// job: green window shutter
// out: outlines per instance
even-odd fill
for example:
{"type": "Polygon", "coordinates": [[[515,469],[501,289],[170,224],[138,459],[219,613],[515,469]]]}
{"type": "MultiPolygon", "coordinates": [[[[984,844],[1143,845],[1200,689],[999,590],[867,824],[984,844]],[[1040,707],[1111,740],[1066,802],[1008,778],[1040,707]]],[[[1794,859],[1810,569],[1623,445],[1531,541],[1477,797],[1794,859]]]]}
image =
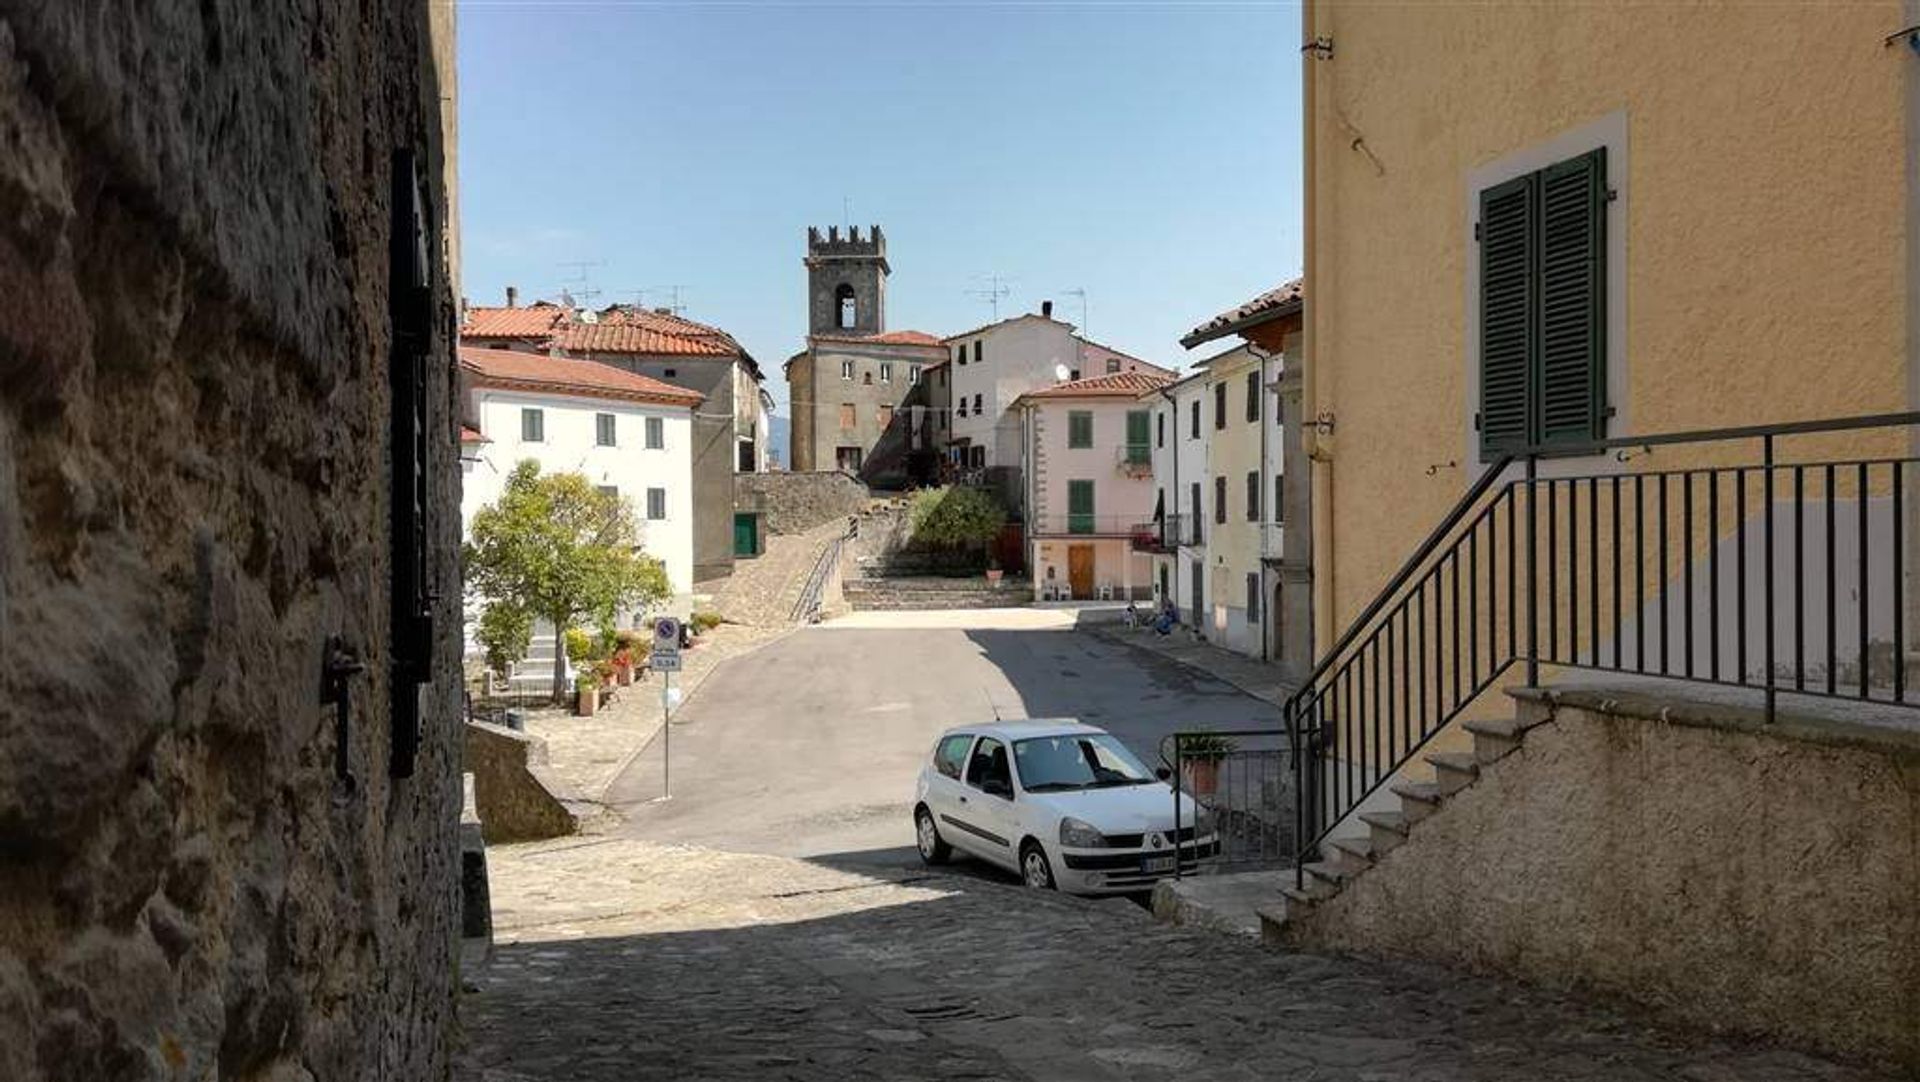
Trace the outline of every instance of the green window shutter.
{"type": "Polygon", "coordinates": [[[1092,448],[1093,419],[1090,411],[1071,411],[1068,416],[1069,426],[1069,448],[1077,449],[1092,448]]]}
{"type": "Polygon", "coordinates": [[[1152,424],[1149,411],[1140,410],[1127,412],[1127,446],[1126,455],[1128,463],[1137,464],[1148,462],[1151,452],[1150,432],[1152,424]]]}
{"type": "Polygon", "coordinates": [[[1581,443],[1605,437],[1604,335],[1606,167],[1604,147],[1579,157],[1553,165],[1539,174],[1540,241],[1537,391],[1537,439],[1542,443],[1581,443]]]}
{"type": "Polygon", "coordinates": [[[1534,231],[1535,211],[1534,178],[1527,175],[1481,192],[1480,312],[1481,332],[1479,434],[1482,457],[1489,458],[1529,443],[1529,372],[1534,334],[1534,231]]]}
{"type": "Polygon", "coordinates": [[[1094,533],[1094,515],[1095,499],[1094,482],[1090,480],[1068,480],[1069,533],[1094,533]]]}

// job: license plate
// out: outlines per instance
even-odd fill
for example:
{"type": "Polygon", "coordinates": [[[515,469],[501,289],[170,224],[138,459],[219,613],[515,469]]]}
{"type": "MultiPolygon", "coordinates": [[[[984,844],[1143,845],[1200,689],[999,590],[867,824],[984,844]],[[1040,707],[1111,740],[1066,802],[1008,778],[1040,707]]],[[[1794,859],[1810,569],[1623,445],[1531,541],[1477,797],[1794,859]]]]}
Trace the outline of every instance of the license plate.
{"type": "Polygon", "coordinates": [[[1175,863],[1175,858],[1171,856],[1145,857],[1142,862],[1142,871],[1148,873],[1172,871],[1175,863]]]}

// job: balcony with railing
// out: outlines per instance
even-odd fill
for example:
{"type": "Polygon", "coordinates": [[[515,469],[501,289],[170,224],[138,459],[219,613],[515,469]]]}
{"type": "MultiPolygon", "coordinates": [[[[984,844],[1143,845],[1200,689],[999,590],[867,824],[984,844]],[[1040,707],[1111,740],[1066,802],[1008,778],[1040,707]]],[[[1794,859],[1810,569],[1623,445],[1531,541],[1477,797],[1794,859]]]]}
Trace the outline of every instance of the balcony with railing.
{"type": "Polygon", "coordinates": [[[1132,546],[1135,551],[1159,554],[1171,553],[1184,543],[1191,543],[1191,532],[1190,516],[1182,514],[1164,516],[1161,520],[1136,523],[1131,529],[1132,546]]]}
{"type": "MultiPolygon", "coordinates": [[[[1063,512],[1044,512],[1029,517],[1029,534],[1036,537],[1080,536],[1136,539],[1136,531],[1142,526],[1139,514],[1120,515],[1100,513],[1086,514],[1063,512]]],[[[1147,528],[1153,528],[1153,523],[1147,523],[1147,528]]]]}
{"type": "Polygon", "coordinates": [[[1143,442],[1127,442],[1116,447],[1116,469],[1121,475],[1132,478],[1143,478],[1152,476],[1152,449],[1150,444],[1143,442]]]}
{"type": "Polygon", "coordinates": [[[1770,721],[1783,695],[1849,700],[1865,708],[1920,707],[1909,684],[1908,587],[1914,556],[1906,514],[1918,458],[1900,451],[1920,426],[1920,412],[1602,440],[1572,450],[1602,464],[1593,474],[1546,459],[1568,448],[1523,448],[1490,465],[1318,662],[1284,709],[1296,751],[1300,885],[1311,855],[1337,826],[1423,753],[1431,740],[1489,691],[1509,682],[1539,687],[1543,670],[1684,681],[1748,693],[1770,721]]]}

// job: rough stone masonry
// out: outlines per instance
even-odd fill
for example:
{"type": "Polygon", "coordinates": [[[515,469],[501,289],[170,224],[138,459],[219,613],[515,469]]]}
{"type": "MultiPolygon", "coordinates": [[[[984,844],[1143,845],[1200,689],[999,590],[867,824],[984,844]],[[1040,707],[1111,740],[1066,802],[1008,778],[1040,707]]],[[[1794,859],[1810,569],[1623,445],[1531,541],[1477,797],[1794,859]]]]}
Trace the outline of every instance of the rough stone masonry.
{"type": "MultiPolygon", "coordinates": [[[[439,93],[424,2],[317,0],[128,4],[112,0],[0,0],[0,1079],[152,1079],[343,1080],[444,1078],[453,1000],[459,806],[456,678],[423,685],[421,748],[411,777],[389,777],[389,197],[395,149],[417,152],[430,206],[443,206],[439,93]],[[322,643],[337,634],[369,664],[350,679],[352,796],[336,800],[333,713],[319,701],[322,643]]],[[[446,332],[454,316],[443,257],[432,257],[425,543],[427,588],[436,594],[431,671],[457,674],[457,479],[446,332]]]]}

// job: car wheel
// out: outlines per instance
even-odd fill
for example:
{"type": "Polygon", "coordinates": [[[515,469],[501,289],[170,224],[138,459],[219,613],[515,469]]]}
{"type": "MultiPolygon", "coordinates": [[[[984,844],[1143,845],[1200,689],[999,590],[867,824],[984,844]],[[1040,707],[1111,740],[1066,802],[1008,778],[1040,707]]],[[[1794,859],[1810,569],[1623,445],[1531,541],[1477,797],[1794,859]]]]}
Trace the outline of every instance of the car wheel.
{"type": "Polygon", "coordinates": [[[917,846],[921,859],[929,865],[945,864],[950,858],[952,850],[950,846],[941,838],[930,812],[924,807],[917,810],[915,817],[917,846]]]}
{"type": "Polygon", "coordinates": [[[1055,885],[1051,872],[1050,864],[1042,846],[1036,842],[1030,842],[1022,849],[1021,862],[1022,875],[1025,884],[1029,889],[1044,890],[1053,889],[1055,885]]]}

